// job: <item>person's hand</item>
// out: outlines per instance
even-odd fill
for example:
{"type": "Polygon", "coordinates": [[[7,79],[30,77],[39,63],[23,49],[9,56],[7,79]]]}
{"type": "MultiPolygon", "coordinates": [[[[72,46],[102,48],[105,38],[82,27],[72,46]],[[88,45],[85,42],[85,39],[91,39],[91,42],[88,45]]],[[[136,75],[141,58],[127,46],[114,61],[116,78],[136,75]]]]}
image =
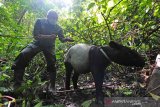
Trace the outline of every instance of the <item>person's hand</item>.
{"type": "Polygon", "coordinates": [[[36,39],[41,39],[42,37],[42,35],[38,35],[33,37],[36,39]]]}
{"type": "Polygon", "coordinates": [[[74,42],[74,40],[68,37],[64,39],[69,42],[74,42]]]}

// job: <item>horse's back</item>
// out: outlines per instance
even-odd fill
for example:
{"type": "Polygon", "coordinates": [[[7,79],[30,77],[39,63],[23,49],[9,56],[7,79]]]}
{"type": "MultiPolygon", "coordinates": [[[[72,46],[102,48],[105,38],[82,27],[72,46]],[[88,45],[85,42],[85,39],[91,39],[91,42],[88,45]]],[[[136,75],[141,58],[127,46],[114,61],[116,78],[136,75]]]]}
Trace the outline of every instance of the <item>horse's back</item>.
{"type": "Polygon", "coordinates": [[[72,46],[67,53],[65,58],[65,62],[67,62],[71,63],[72,67],[73,65],[74,70],[76,70],[78,72],[86,72],[87,69],[88,71],[89,63],[89,51],[91,47],[90,45],[84,44],[77,44],[73,46],[72,46]],[[80,70],[82,71],[79,71],[80,70]]]}

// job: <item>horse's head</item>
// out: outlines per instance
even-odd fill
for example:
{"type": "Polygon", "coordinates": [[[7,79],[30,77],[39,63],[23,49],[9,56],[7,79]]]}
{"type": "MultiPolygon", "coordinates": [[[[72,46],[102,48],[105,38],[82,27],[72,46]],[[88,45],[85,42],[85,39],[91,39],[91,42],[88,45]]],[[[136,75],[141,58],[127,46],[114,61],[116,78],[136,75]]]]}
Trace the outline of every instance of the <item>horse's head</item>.
{"type": "Polygon", "coordinates": [[[130,66],[143,67],[145,64],[144,58],[137,52],[136,51],[131,49],[128,47],[122,45],[112,41],[109,43],[109,47],[105,48],[105,50],[108,54],[110,58],[112,61],[121,65],[128,66],[130,66]]]}

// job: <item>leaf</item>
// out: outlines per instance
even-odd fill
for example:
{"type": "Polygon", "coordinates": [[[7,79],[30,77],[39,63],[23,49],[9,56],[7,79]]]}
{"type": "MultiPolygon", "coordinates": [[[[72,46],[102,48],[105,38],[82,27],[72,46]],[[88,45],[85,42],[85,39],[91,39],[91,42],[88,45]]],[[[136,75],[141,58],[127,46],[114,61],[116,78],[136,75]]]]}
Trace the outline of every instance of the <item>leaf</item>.
{"type": "Polygon", "coordinates": [[[42,101],[40,102],[33,107],[42,107],[42,101]]]}
{"type": "MultiPolygon", "coordinates": [[[[64,107],[64,105],[60,104],[54,106],[53,107],[64,107]]],[[[49,106],[51,107],[53,106],[51,106],[49,106]]]]}
{"type": "Polygon", "coordinates": [[[96,5],[94,4],[96,3],[90,3],[88,6],[87,10],[89,10],[96,5]]]}
{"type": "Polygon", "coordinates": [[[141,84],[140,82],[139,86],[140,84],[140,87],[144,88],[146,85],[145,84],[141,84]]]}
{"type": "MultiPolygon", "coordinates": [[[[1,103],[2,101],[2,94],[0,92],[0,101],[1,103]]],[[[0,104],[0,107],[2,106],[0,102],[0,104]]]]}
{"type": "Polygon", "coordinates": [[[10,78],[10,76],[6,74],[3,73],[2,76],[6,78],[10,78]]]}
{"type": "Polygon", "coordinates": [[[45,82],[40,82],[37,84],[41,84],[39,85],[43,86],[47,83],[49,82],[47,81],[43,81],[45,82]]]}
{"type": "Polygon", "coordinates": [[[23,107],[25,107],[26,103],[25,99],[24,101],[23,99],[22,106],[23,107]]]}
{"type": "Polygon", "coordinates": [[[154,11],[154,16],[160,17],[159,12],[160,12],[160,8],[159,10],[160,6],[157,6],[155,10],[154,11]]]}
{"type": "Polygon", "coordinates": [[[56,105],[46,105],[41,107],[64,107],[64,105],[60,104],[56,105]]]}
{"type": "Polygon", "coordinates": [[[5,105],[1,103],[0,102],[0,107],[3,107],[5,105]]]}
{"type": "Polygon", "coordinates": [[[83,107],[89,107],[92,102],[91,100],[86,100],[88,101],[84,101],[81,105],[83,107]]]}
{"type": "Polygon", "coordinates": [[[152,97],[154,100],[158,101],[160,98],[160,96],[156,95],[152,93],[149,93],[152,97]]]}
{"type": "Polygon", "coordinates": [[[131,95],[133,93],[130,91],[128,91],[123,93],[126,95],[131,95]]]}

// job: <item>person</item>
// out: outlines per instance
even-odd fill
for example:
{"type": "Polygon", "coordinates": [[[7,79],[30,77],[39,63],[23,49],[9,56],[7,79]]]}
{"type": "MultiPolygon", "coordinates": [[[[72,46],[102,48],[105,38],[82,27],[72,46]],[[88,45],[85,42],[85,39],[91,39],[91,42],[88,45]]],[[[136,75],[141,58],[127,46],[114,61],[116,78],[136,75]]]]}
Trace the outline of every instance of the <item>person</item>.
{"type": "Polygon", "coordinates": [[[25,69],[28,65],[29,63],[36,54],[42,51],[45,57],[47,64],[47,72],[49,72],[49,77],[51,84],[51,88],[54,89],[55,87],[56,71],[55,62],[56,64],[55,48],[55,44],[56,36],[58,35],[59,40],[62,42],[72,42],[74,41],[70,38],[65,38],[63,34],[62,28],[57,24],[58,18],[58,14],[52,9],[47,12],[47,18],[39,19],[37,19],[36,23],[35,23],[33,32],[34,38],[35,40],[26,47],[21,52],[16,58],[12,66],[12,70],[14,71],[14,89],[18,89],[21,86],[23,79],[25,69]]]}
{"type": "Polygon", "coordinates": [[[155,62],[155,66],[151,75],[149,79],[149,82],[147,86],[147,91],[146,89],[147,93],[151,93],[159,96],[160,94],[160,89],[159,85],[160,83],[160,78],[159,80],[160,76],[160,53],[159,53],[156,58],[155,62]]]}
{"type": "Polygon", "coordinates": [[[159,68],[160,66],[160,54],[158,54],[156,58],[156,67],[159,68]]]}

